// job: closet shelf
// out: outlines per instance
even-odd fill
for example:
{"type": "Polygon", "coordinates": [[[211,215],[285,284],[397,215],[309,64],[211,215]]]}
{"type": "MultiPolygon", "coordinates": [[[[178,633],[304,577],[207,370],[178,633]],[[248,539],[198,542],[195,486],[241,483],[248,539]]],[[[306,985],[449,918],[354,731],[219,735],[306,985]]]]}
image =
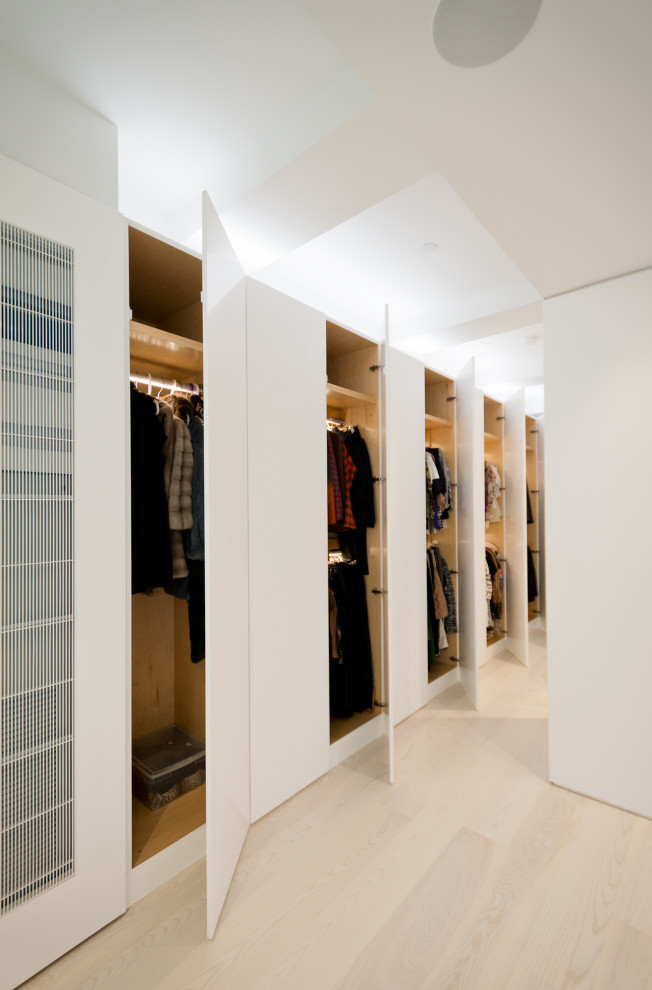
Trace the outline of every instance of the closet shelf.
{"type": "Polygon", "coordinates": [[[450,420],[434,415],[426,413],[425,416],[425,420],[426,428],[430,427],[434,425],[447,427],[452,428],[454,424],[450,420]]]}
{"type": "Polygon", "coordinates": [[[351,407],[373,405],[377,404],[377,398],[368,394],[360,392],[330,383],[327,383],[327,406],[330,408],[343,410],[351,407]]]}
{"type": "Polygon", "coordinates": [[[526,451],[533,452],[534,452],[535,448],[532,445],[526,444],[526,451]]]}
{"type": "Polygon", "coordinates": [[[495,434],[486,431],[485,430],[484,435],[485,440],[490,440],[499,441],[503,438],[495,434]]]}
{"type": "Polygon", "coordinates": [[[156,375],[176,378],[180,381],[193,381],[199,384],[203,383],[203,343],[198,341],[134,321],[130,321],[130,372],[156,375]]]}

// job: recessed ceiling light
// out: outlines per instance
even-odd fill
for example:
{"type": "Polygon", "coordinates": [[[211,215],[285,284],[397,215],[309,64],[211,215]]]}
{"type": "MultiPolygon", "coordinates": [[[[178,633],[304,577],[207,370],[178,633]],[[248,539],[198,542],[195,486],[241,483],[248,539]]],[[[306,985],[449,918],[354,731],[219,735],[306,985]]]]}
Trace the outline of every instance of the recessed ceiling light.
{"type": "Polygon", "coordinates": [[[535,335],[530,335],[521,338],[520,341],[522,345],[527,346],[531,346],[535,344],[539,341],[539,337],[535,335]]]}
{"type": "Polygon", "coordinates": [[[439,249],[437,244],[433,242],[426,242],[421,245],[421,250],[425,253],[430,253],[434,252],[439,249]]]}
{"type": "Polygon", "coordinates": [[[436,49],[445,60],[456,66],[470,68],[485,66],[495,62],[515,49],[529,33],[539,14],[542,0],[439,0],[433,20],[433,37],[436,49]]]}

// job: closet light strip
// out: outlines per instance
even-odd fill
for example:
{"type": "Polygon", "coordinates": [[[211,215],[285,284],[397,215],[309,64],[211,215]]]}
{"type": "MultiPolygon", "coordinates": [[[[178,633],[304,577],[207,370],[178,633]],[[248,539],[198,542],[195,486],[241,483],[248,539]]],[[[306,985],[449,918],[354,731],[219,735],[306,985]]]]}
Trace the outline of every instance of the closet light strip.
{"type": "Polygon", "coordinates": [[[3,222],[0,226],[1,430],[1,524],[2,590],[0,598],[0,915],[5,914],[71,876],[74,871],[74,657],[73,588],[74,555],[73,460],[74,438],[73,297],[73,250],[3,222]]]}
{"type": "Polygon", "coordinates": [[[134,374],[129,375],[130,381],[139,384],[146,385],[150,388],[155,388],[166,389],[172,392],[176,392],[190,395],[197,394],[201,394],[201,390],[198,385],[190,384],[182,384],[172,379],[161,379],[155,378],[149,375],[134,374]]]}

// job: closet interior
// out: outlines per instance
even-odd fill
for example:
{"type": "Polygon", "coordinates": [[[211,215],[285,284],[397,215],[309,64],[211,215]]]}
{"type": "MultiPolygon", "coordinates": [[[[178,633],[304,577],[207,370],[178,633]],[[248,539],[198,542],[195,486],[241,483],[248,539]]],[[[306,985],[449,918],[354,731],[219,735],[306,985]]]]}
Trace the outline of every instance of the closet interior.
{"type": "MultiPolygon", "coordinates": [[[[191,662],[189,602],[167,592],[160,585],[131,593],[132,668],[131,679],[132,719],[132,752],[144,759],[142,742],[148,748],[147,737],[167,728],[164,744],[175,751],[175,774],[167,777],[158,765],[158,744],[150,763],[165,795],[154,810],[134,794],[132,805],[132,864],[133,868],[202,825],[206,821],[205,784],[189,787],[204,777],[201,755],[205,738],[205,661],[197,661],[198,645],[195,637],[191,662]]],[[[155,410],[159,410],[164,394],[184,394],[174,386],[192,382],[198,391],[203,381],[202,268],[201,259],[130,226],[129,231],[129,302],[132,313],[130,324],[130,376],[142,379],[135,387],[155,400],[155,410]]],[[[133,458],[136,449],[133,396],[130,392],[132,407],[132,480],[140,476],[133,458]]],[[[132,493],[132,558],[138,544],[137,521],[132,493]]],[[[135,578],[139,562],[132,560],[133,589],[143,583],[143,577],[135,578]]],[[[138,790],[137,775],[134,770],[134,791],[138,790]]],[[[186,423],[193,417],[185,413],[186,423]]]]}
{"type": "Polygon", "coordinates": [[[429,684],[457,667],[459,659],[459,635],[457,614],[458,590],[458,543],[456,501],[457,479],[455,403],[455,382],[425,367],[425,437],[426,459],[426,562],[428,570],[428,678],[429,684]]]}
{"type": "Polygon", "coordinates": [[[487,648],[494,646],[504,638],[507,620],[505,610],[506,597],[505,590],[506,583],[504,493],[504,412],[502,403],[484,395],[484,458],[485,480],[485,564],[487,611],[487,648]]]}
{"type": "Polygon", "coordinates": [[[539,503],[537,425],[536,419],[530,416],[526,416],[526,469],[527,491],[527,559],[528,572],[527,576],[528,588],[528,618],[530,622],[537,620],[540,614],[539,597],[539,561],[541,549],[539,545],[538,508],[539,503]]]}
{"type": "Polygon", "coordinates": [[[329,518],[328,522],[330,742],[335,743],[381,713],[383,683],[381,575],[382,562],[379,478],[380,448],[380,376],[378,344],[345,328],[326,321],[327,374],[326,407],[329,518]],[[341,499],[346,500],[348,482],[341,479],[342,464],[337,462],[343,455],[348,462],[348,453],[356,468],[350,488],[351,514],[342,522],[341,509],[334,506],[339,486],[341,499]]]}

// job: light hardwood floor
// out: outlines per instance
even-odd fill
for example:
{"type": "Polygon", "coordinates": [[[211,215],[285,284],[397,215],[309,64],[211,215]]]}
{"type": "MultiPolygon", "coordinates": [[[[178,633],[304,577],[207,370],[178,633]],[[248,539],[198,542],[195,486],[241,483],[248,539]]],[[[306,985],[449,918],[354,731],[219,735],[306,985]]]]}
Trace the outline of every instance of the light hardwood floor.
{"type": "Polygon", "coordinates": [[[397,783],[392,787],[381,781],[382,766],[373,744],[252,826],[213,942],[206,941],[202,863],[195,866],[129,910],[127,914],[23,986],[35,990],[213,990],[307,990],[404,988],[426,990],[553,990],[571,988],[626,990],[652,987],[652,825],[650,821],[554,787],[546,781],[547,730],[545,652],[541,633],[534,633],[530,669],[509,658],[493,658],[481,671],[483,708],[474,712],[457,685],[396,728],[397,783]]]}

